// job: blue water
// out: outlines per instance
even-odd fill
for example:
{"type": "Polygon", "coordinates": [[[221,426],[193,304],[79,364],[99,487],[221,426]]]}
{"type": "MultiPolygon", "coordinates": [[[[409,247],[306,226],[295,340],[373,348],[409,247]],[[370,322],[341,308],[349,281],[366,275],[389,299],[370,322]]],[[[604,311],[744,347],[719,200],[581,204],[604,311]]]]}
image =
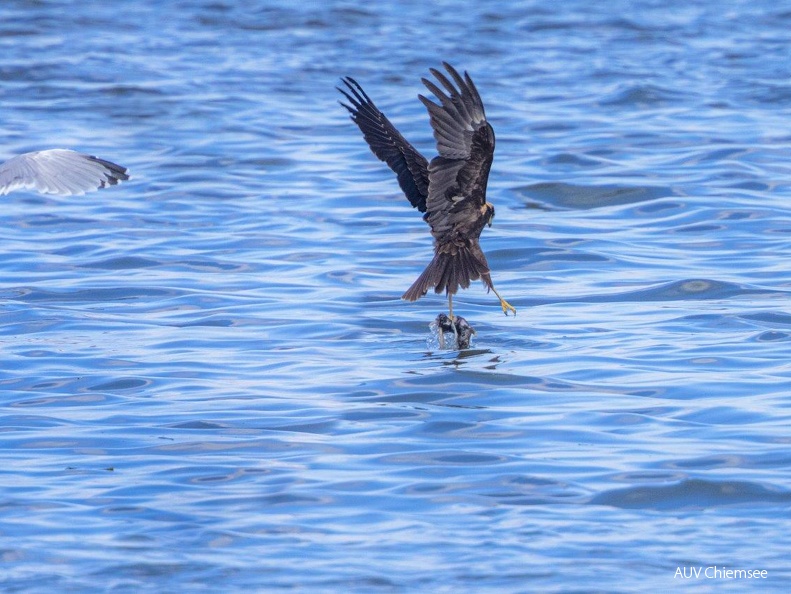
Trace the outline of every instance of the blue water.
{"type": "Polygon", "coordinates": [[[4,198],[0,222],[0,588],[6,592],[524,592],[787,591],[791,576],[791,266],[791,7],[781,2],[518,2],[479,3],[237,2],[212,0],[91,2],[5,0],[0,7],[0,99],[2,158],[40,148],[69,147],[119,162],[132,170],[129,183],[84,197],[48,197],[19,191],[4,198]],[[479,282],[455,298],[453,308],[478,330],[470,350],[440,350],[429,325],[447,302],[433,293],[414,304],[399,299],[432,256],[431,237],[384,165],[375,159],[337,101],[340,76],[353,75],[420,151],[435,155],[419,79],[444,59],[471,72],[499,139],[488,191],[498,216],[482,238],[499,292],[519,310],[507,319],[479,282]],[[767,571],[759,579],[679,578],[676,571],[710,567],[767,571]]]}

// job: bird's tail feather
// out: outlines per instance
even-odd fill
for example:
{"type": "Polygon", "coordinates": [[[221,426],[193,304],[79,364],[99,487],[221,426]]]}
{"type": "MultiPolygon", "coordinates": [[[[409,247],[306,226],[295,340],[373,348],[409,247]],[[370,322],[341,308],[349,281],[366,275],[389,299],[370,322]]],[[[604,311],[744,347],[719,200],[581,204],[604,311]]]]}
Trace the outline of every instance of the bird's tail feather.
{"type": "Polygon", "coordinates": [[[487,288],[491,285],[488,265],[485,260],[481,261],[468,247],[457,247],[453,252],[443,251],[437,252],[431,262],[409,289],[404,294],[402,298],[409,301],[415,301],[427,293],[430,288],[434,287],[435,292],[439,294],[445,291],[449,294],[455,294],[460,286],[465,289],[469,287],[471,281],[483,278],[487,288]]]}

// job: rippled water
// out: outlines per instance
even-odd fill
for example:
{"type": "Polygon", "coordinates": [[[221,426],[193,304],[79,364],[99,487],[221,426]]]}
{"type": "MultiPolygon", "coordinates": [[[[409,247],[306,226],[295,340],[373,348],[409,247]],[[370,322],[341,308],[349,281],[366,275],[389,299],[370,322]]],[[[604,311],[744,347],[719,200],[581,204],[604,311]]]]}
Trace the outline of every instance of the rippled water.
{"type": "Polygon", "coordinates": [[[4,198],[0,279],[0,414],[0,583],[6,592],[149,591],[527,592],[654,591],[683,585],[699,591],[786,591],[791,578],[790,379],[791,132],[791,11],[774,2],[544,2],[364,4],[338,1],[300,4],[208,1],[92,3],[10,0],[0,6],[0,63],[3,157],[55,145],[90,152],[130,167],[130,183],[86,197],[60,198],[17,192],[4,198]],[[435,154],[418,80],[443,59],[471,72],[499,138],[488,192],[498,216],[482,238],[499,291],[520,311],[507,319],[478,282],[453,302],[478,332],[470,350],[440,350],[428,326],[447,303],[433,293],[413,305],[399,299],[431,257],[431,238],[384,165],[373,157],[337,102],[339,76],[353,75],[417,148],[435,154]],[[767,570],[766,579],[678,578],[677,570],[712,567],[767,570]]]}

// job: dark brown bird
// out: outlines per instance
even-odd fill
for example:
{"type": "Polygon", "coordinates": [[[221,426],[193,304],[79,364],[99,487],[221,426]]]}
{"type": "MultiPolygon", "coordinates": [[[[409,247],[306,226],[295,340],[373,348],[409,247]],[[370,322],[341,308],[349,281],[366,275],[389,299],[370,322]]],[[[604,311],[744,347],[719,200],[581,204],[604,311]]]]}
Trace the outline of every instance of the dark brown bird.
{"type": "Polygon", "coordinates": [[[449,317],[453,320],[452,299],[460,287],[467,289],[471,281],[481,279],[488,290],[495,293],[505,314],[517,311],[494,289],[487,260],[479,244],[479,238],[484,226],[493,224],[494,206],[486,201],[486,189],[495,146],[494,131],[486,119],[482,99],[466,71],[463,78],[451,65],[442,62],[453,82],[437,69],[429,69],[445,91],[426,78],[420,80],[439,101],[439,105],[419,94],[420,101],[427,107],[439,155],[429,163],[398,131],[369,98],[357,81],[350,77],[342,79],[347,89],[337,88],[351,104],[342,103],[362,132],[373,153],[396,173],[399,185],[413,206],[422,212],[434,238],[434,259],[402,297],[414,302],[433,288],[437,294],[445,291],[448,297],[449,317]]]}

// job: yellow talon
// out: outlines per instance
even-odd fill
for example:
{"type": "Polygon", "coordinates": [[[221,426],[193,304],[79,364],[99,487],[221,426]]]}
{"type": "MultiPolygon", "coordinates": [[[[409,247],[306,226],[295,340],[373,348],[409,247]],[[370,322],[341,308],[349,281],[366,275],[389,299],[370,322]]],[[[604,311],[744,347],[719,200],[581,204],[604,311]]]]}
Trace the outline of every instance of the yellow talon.
{"type": "Polygon", "coordinates": [[[511,305],[507,301],[501,297],[493,286],[491,288],[499,300],[504,314],[507,316],[509,310],[513,312],[516,316],[516,309],[511,305]]]}
{"type": "Polygon", "coordinates": [[[507,316],[509,310],[513,312],[514,315],[516,315],[516,309],[506,301],[505,300],[501,298],[500,301],[501,306],[505,315],[507,316]]]}

